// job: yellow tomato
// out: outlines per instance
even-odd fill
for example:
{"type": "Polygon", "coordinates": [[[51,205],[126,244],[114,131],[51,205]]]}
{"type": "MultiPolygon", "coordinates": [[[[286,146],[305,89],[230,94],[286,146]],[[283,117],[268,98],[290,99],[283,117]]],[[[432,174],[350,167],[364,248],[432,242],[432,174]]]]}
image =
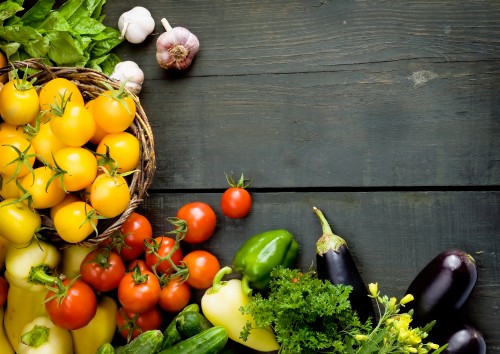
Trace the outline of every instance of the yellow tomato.
{"type": "Polygon", "coordinates": [[[34,148],[28,140],[19,136],[15,136],[2,140],[0,147],[0,173],[7,176],[11,176],[22,177],[29,173],[30,169],[34,164],[36,158],[34,148]]]}
{"type": "MultiPolygon", "coordinates": [[[[95,132],[93,136],[90,140],[91,144],[97,145],[101,142],[102,138],[108,133],[101,128],[101,127],[96,124],[96,127],[95,132]]],[[[93,105],[96,99],[92,99],[85,104],[85,108],[87,109],[93,114],[93,105]]],[[[95,121],[95,117],[93,115],[94,121],[95,121]]]]}
{"type": "Polygon", "coordinates": [[[94,135],[96,128],[96,124],[91,112],[86,109],[83,105],[76,104],[72,102],[68,102],[65,107],[61,115],[53,114],[50,120],[50,126],[53,133],[56,137],[68,146],[79,147],[87,143],[94,135]]]}
{"type": "Polygon", "coordinates": [[[14,199],[6,199],[0,203],[0,236],[9,241],[16,244],[24,244],[30,241],[41,226],[41,216],[35,212],[24,203],[18,202],[14,199]]]}
{"type": "Polygon", "coordinates": [[[0,196],[2,199],[17,198],[19,197],[19,189],[16,183],[17,179],[16,178],[12,178],[0,174],[0,196]]]}
{"type": "MultiPolygon", "coordinates": [[[[44,166],[33,169],[33,173],[28,174],[21,179],[20,183],[24,190],[30,194],[31,206],[36,209],[46,209],[58,204],[65,198],[66,194],[61,185],[60,179],[54,178],[55,172],[48,167],[44,166]]],[[[21,197],[25,192],[20,191],[21,197]]]]}
{"type": "MultiPolygon", "coordinates": [[[[1,50],[0,53],[0,68],[4,67],[8,65],[8,61],[5,55],[1,50]]],[[[4,84],[5,83],[8,81],[8,75],[9,74],[5,73],[1,75],[0,76],[0,83],[4,84]]]]}
{"type": "Polygon", "coordinates": [[[110,218],[117,216],[124,212],[127,208],[130,202],[130,194],[127,182],[124,177],[117,175],[118,176],[113,176],[106,174],[100,174],[91,185],[90,202],[100,215],[110,218]]]}
{"type": "Polygon", "coordinates": [[[51,106],[60,106],[62,97],[64,97],[64,99],[82,106],[84,105],[84,100],[82,95],[78,88],[74,83],[67,79],[63,78],[56,78],[51,80],[44,84],[39,93],[40,109],[43,111],[49,111],[51,108],[51,106]]]}
{"type": "Polygon", "coordinates": [[[69,192],[82,190],[93,182],[97,174],[97,162],[95,157],[92,152],[82,147],[67,147],[61,149],[54,154],[54,159],[57,165],[62,171],[64,173],[63,178],[63,188],[69,192]]]}
{"type": "Polygon", "coordinates": [[[22,79],[13,79],[6,83],[0,92],[0,114],[5,122],[16,126],[26,124],[36,119],[39,112],[39,100],[38,95],[34,87],[28,82],[22,79]]]}
{"type": "Polygon", "coordinates": [[[92,206],[82,201],[77,201],[68,204],[60,208],[54,215],[54,227],[60,237],[67,242],[72,243],[77,243],[83,241],[95,231],[95,227],[97,227],[98,221],[94,214],[95,211],[92,206]]]}
{"type": "Polygon", "coordinates": [[[31,141],[37,155],[41,160],[51,165],[54,165],[53,154],[63,148],[68,146],[54,135],[48,123],[42,123],[39,128],[38,133],[33,137],[31,141]]]}
{"type": "Polygon", "coordinates": [[[0,123],[0,144],[1,144],[3,140],[7,138],[19,136],[27,139],[27,135],[26,135],[22,126],[18,126],[9,124],[5,122],[1,122],[3,123],[0,123]]]}
{"type": "Polygon", "coordinates": [[[140,158],[140,144],[138,138],[127,132],[122,132],[116,133],[107,134],[102,140],[96,149],[97,154],[106,154],[106,147],[109,147],[109,156],[117,163],[119,172],[126,172],[137,169],[140,158]]]}
{"type": "Polygon", "coordinates": [[[54,221],[54,217],[58,210],[64,206],[77,201],[81,201],[81,198],[75,194],[71,193],[67,193],[64,199],[59,203],[50,208],[50,219],[54,221]]]}
{"type": "Polygon", "coordinates": [[[97,125],[105,131],[109,133],[116,133],[124,131],[131,125],[135,117],[136,111],[136,104],[132,97],[124,92],[118,92],[106,91],[95,99],[92,110],[97,125]]]}

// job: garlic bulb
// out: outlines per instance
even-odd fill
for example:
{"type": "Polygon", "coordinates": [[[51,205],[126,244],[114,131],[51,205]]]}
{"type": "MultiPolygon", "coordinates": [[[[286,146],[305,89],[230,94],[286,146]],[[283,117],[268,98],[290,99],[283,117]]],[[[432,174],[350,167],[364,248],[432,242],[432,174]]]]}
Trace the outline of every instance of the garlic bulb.
{"type": "Polygon", "coordinates": [[[118,21],[118,27],[121,32],[121,39],[125,38],[128,41],[135,44],[143,42],[148,35],[152,33],[155,27],[155,22],[151,15],[150,11],[143,7],[137,6],[126,12],[121,15],[118,21]]]}
{"type": "Polygon", "coordinates": [[[198,51],[200,46],[198,38],[184,27],[174,27],[173,29],[164,17],[161,21],[166,31],[158,37],[156,44],[157,49],[156,56],[158,64],[165,69],[174,68],[181,70],[188,68],[198,51]]]}
{"type": "Polygon", "coordinates": [[[112,74],[111,78],[116,80],[122,83],[125,82],[125,88],[136,95],[139,94],[142,88],[142,84],[144,81],[144,74],[140,67],[136,63],[132,61],[123,61],[116,65],[112,74]]]}

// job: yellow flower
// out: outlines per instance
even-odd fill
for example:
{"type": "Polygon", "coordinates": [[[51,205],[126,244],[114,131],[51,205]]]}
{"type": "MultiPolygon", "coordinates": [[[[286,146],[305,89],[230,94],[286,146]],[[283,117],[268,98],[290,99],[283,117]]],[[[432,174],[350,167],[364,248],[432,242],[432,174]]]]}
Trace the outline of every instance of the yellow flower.
{"type": "Polygon", "coordinates": [[[394,311],[396,307],[396,303],[397,299],[395,297],[391,297],[390,299],[389,306],[390,311],[394,311]]]}
{"type": "Polygon", "coordinates": [[[417,349],[412,347],[404,347],[405,352],[410,353],[418,353],[417,349]]]}
{"type": "Polygon", "coordinates": [[[405,295],[400,301],[400,304],[403,305],[407,304],[409,302],[413,301],[414,299],[413,295],[409,294],[405,295]]]}
{"type": "Polygon", "coordinates": [[[366,335],[360,334],[358,334],[354,336],[355,339],[359,341],[364,341],[368,340],[369,337],[366,335]]]}
{"type": "Polygon", "coordinates": [[[428,342],[427,345],[428,348],[435,350],[439,348],[439,345],[431,342],[428,342]]]}
{"type": "Polygon", "coordinates": [[[378,288],[378,283],[370,283],[368,286],[370,294],[374,298],[378,297],[379,293],[378,288]]]}

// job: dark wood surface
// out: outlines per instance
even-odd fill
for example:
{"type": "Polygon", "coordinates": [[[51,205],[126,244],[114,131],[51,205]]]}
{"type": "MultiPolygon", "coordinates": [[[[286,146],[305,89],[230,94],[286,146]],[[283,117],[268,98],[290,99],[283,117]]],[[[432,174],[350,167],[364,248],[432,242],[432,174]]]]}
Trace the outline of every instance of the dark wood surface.
{"type": "Polygon", "coordinates": [[[125,60],[135,60],[143,69],[147,78],[140,97],[155,134],[157,171],[152,188],[140,210],[152,218],[157,234],[168,230],[165,219],[186,202],[198,200],[211,204],[219,217],[215,236],[204,247],[218,255],[223,264],[230,264],[235,251],[250,235],[275,228],[287,228],[296,235],[302,250],[297,266],[307,269],[314,261],[314,244],[322,232],[311,208],[316,205],[325,212],[336,232],[347,239],[367,283],[378,281],[382,291],[393,296],[401,296],[417,272],[438,253],[452,246],[465,249],[475,256],[480,269],[478,283],[465,309],[465,315],[486,337],[489,353],[500,352],[500,96],[500,1],[406,1],[302,0],[248,1],[244,0],[122,1],[109,0],[104,9],[107,24],[115,24],[120,14],[138,4],[148,8],[157,22],[156,33],[141,45],[122,44],[116,52],[125,60]],[[160,19],[166,16],[172,25],[187,27],[200,38],[201,49],[191,69],[182,73],[164,71],[155,62],[155,41],[161,31],[160,19]],[[232,171],[252,178],[253,211],[245,220],[224,219],[218,203],[226,184],[224,173],[232,171]]]}

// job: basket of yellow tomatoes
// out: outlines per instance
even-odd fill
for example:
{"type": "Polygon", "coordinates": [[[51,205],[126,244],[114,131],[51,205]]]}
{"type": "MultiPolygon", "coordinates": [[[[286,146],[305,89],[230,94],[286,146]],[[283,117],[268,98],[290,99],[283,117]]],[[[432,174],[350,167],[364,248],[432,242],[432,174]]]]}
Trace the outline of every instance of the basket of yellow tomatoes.
{"type": "Polygon", "coordinates": [[[0,69],[0,75],[9,73],[9,79],[0,90],[0,231],[0,235],[11,242],[21,244],[29,242],[35,237],[47,238],[52,241],[65,244],[80,243],[92,245],[102,242],[118,230],[130,213],[142,202],[153,179],[155,168],[154,139],[147,117],[137,96],[126,89],[123,83],[113,80],[101,72],[84,67],[48,67],[40,60],[33,59],[14,63],[0,69]]]}

